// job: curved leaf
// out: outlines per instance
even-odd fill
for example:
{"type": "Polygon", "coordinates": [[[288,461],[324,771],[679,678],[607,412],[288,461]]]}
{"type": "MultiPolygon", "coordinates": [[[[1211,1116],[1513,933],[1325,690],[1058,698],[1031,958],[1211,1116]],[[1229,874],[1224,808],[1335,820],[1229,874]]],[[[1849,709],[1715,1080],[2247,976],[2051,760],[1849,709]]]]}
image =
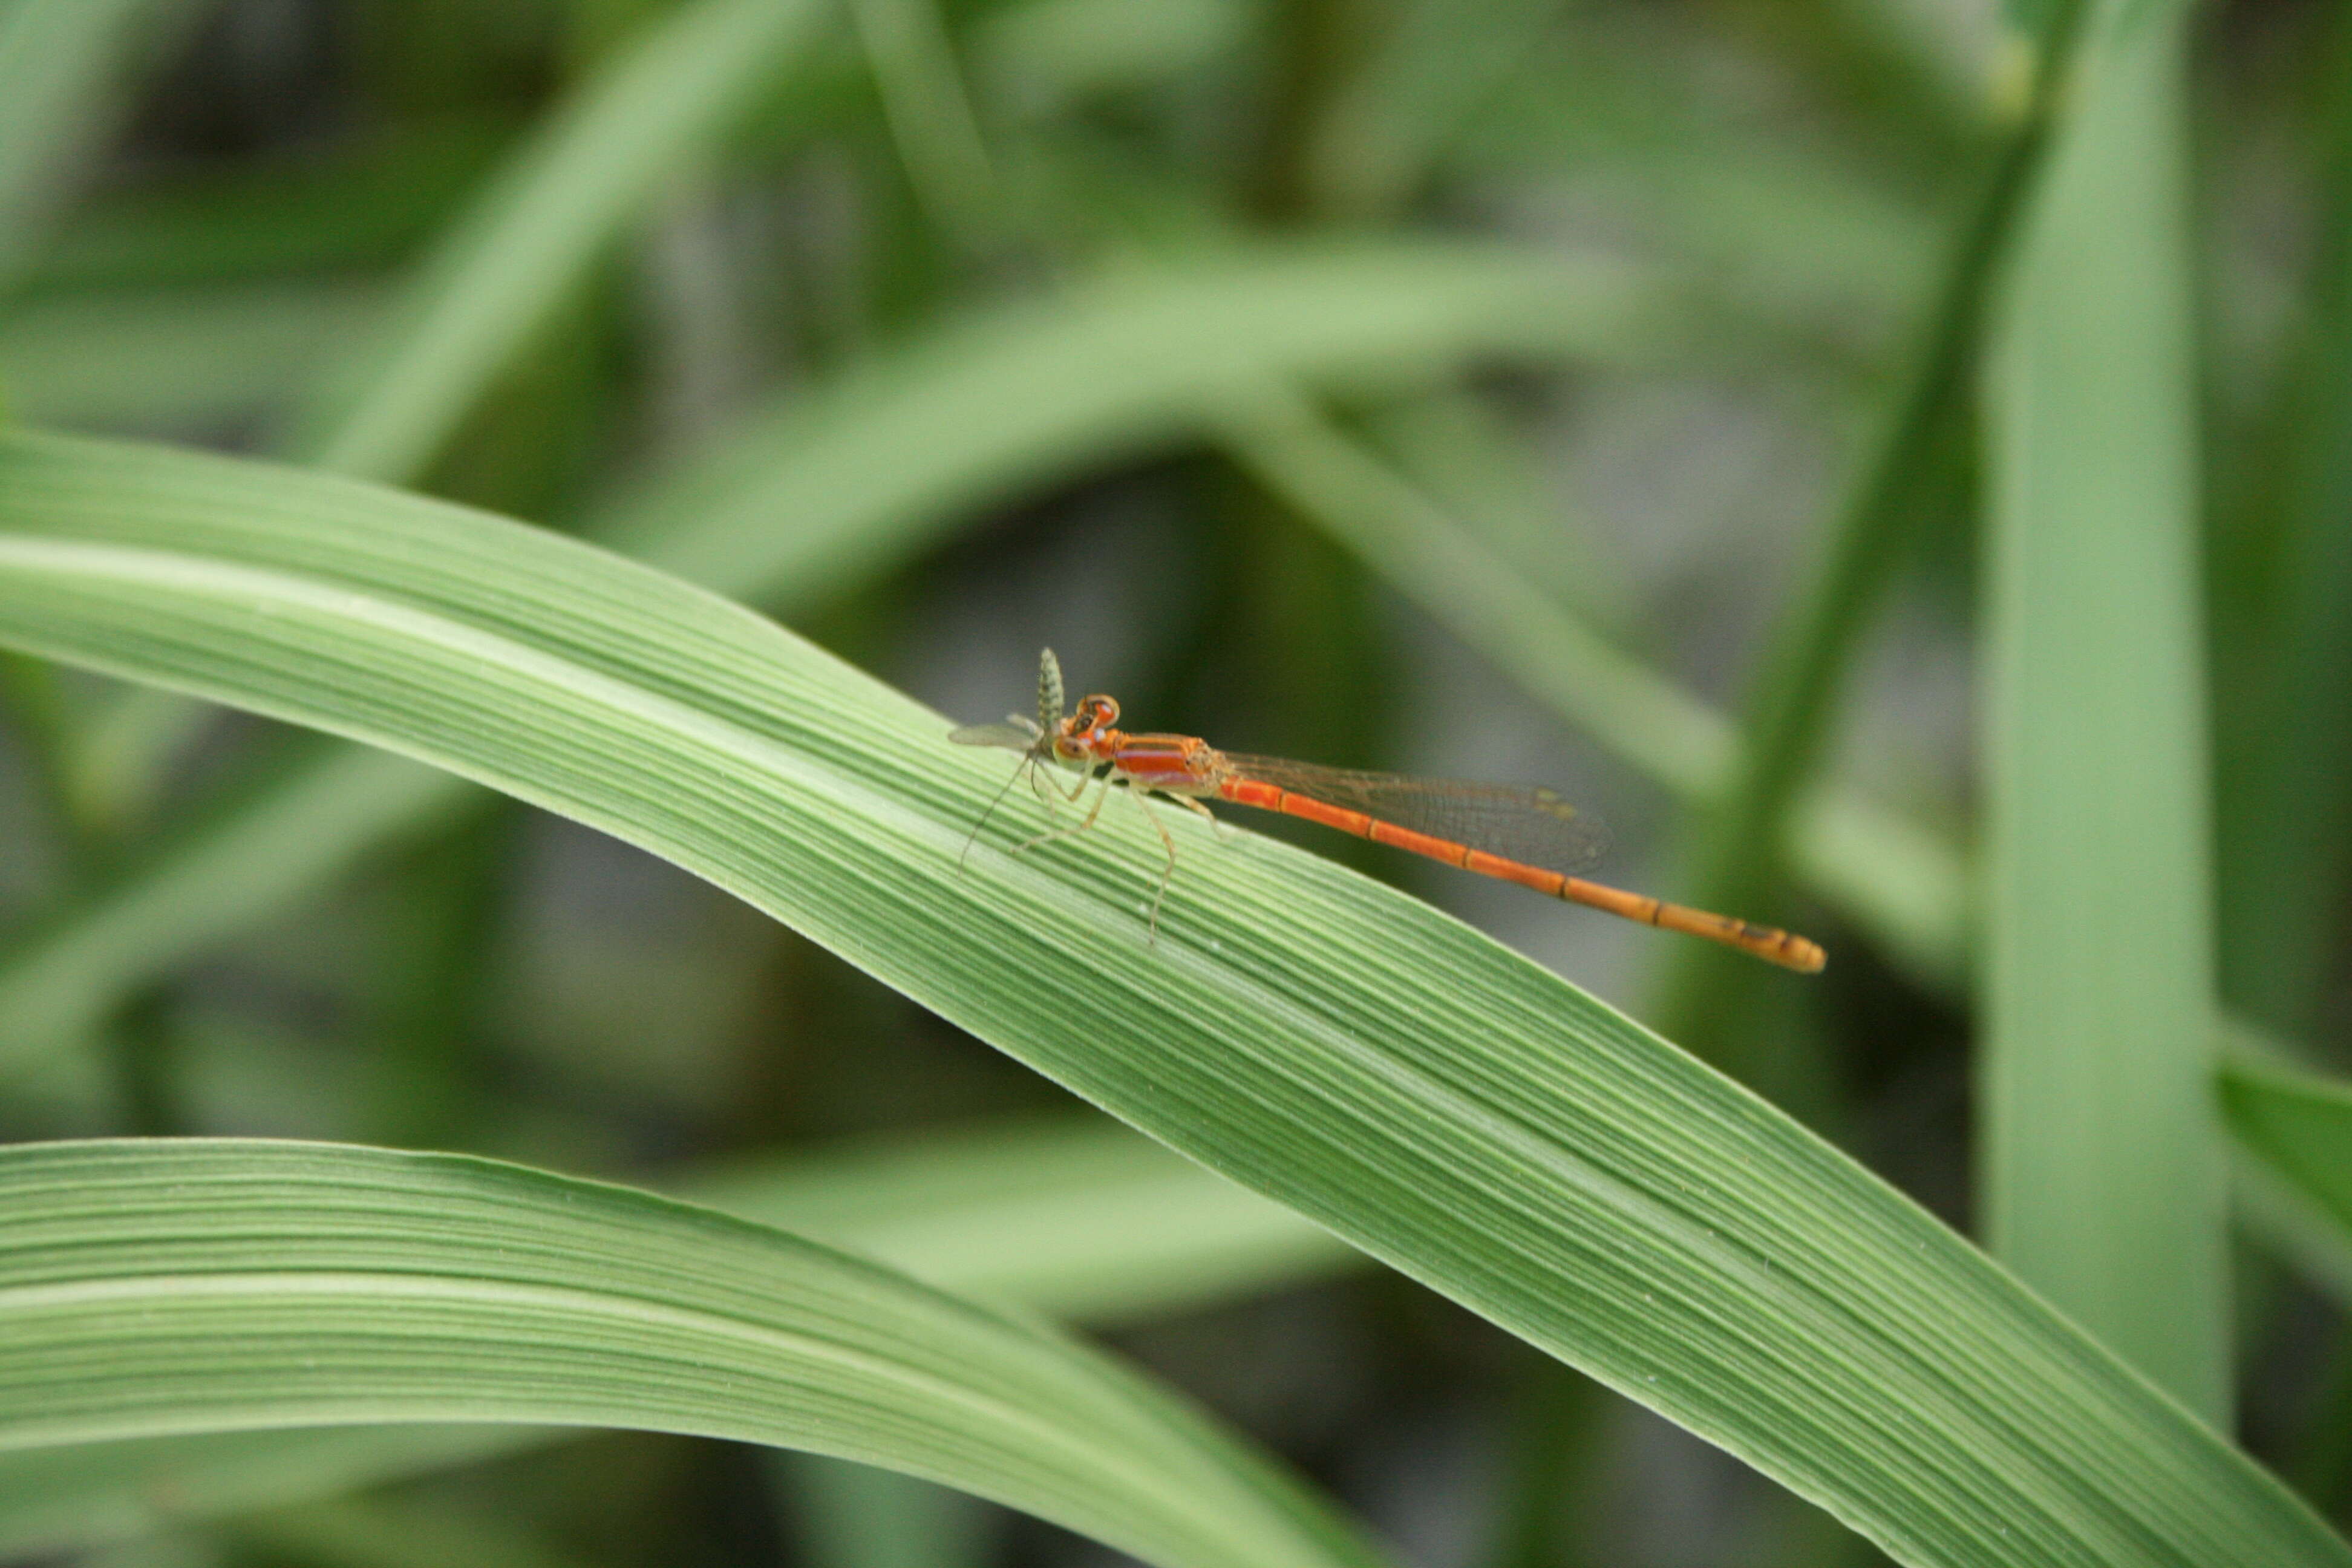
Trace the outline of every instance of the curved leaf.
{"type": "Polygon", "coordinates": [[[1189,826],[1155,941],[1145,930],[1158,840],[1123,813],[1093,836],[1013,857],[1025,824],[1007,819],[959,867],[969,826],[1003,780],[1001,765],[942,743],[942,720],[742,609],[615,557],[493,518],[327,477],[174,452],[18,435],[0,440],[0,639],[401,748],[646,846],[766,909],[898,988],[1194,1157],[1271,1195],[1779,1478],[1912,1563],[2345,1564],[2352,1555],[2283,1488],[1942,1226],[1787,1118],[1570,985],[1423,905],[1312,856],[1240,833],[1222,846],[1189,826]]]}
{"type": "Polygon", "coordinates": [[[1298,1489],[1216,1435],[1206,1423],[1076,1343],[793,1237],[665,1199],[481,1160],[337,1146],[219,1140],[30,1144],[0,1152],[0,1445],[22,1447],[194,1431],[364,1421],[471,1421],[635,1426],[805,1447],[900,1468],[1004,1500],[1160,1563],[1369,1564],[1378,1560],[1298,1489]]]}
{"type": "MultiPolygon", "coordinates": [[[[886,1263],[933,1286],[1088,1322],[1115,1321],[1361,1265],[1361,1256],[1295,1214],[1234,1185],[1111,1121],[1062,1117],[1045,1121],[854,1143],[819,1152],[683,1176],[671,1189],[696,1202],[886,1263]]],[[[559,1428],[425,1425],[267,1430],[123,1440],[0,1452],[0,1556],[84,1547],[234,1512],[307,1500],[533,1447],[568,1435],[559,1428]]]]}

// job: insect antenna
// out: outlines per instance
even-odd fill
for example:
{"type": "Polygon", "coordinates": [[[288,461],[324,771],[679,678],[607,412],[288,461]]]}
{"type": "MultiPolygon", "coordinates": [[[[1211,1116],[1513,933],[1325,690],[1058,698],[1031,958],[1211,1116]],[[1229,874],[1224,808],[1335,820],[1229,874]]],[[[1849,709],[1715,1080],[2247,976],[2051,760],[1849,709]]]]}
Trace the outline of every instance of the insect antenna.
{"type": "Polygon", "coordinates": [[[959,856],[959,869],[965,869],[970,851],[986,823],[1014,785],[1025,777],[1033,777],[1050,742],[1050,737],[1031,721],[1019,715],[1008,715],[1008,722],[1032,731],[1033,743],[1023,754],[1013,772],[993,796],[969,836],[959,856]]]}
{"type": "Polygon", "coordinates": [[[1042,648],[1038,678],[1036,725],[1041,731],[1049,735],[1058,727],[1064,715],[1066,698],[1064,681],[1057,658],[1050,647],[1042,648]]]}

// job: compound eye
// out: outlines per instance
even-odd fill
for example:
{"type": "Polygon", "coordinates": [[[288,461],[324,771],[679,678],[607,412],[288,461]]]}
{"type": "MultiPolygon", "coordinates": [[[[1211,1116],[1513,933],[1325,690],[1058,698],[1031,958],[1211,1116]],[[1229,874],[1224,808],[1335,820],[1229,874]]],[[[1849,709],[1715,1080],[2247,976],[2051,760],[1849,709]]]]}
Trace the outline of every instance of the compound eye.
{"type": "Polygon", "coordinates": [[[1096,694],[1087,698],[1081,706],[1087,729],[1103,728],[1115,724],[1119,715],[1119,707],[1116,700],[1105,695],[1096,694]]]}

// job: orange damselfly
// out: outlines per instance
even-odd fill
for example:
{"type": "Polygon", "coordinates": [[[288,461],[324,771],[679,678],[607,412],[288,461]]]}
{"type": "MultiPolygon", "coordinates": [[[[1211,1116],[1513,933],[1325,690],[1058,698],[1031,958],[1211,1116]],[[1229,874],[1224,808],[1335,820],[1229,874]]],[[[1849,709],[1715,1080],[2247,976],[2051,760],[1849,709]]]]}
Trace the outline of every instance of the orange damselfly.
{"type": "Polygon", "coordinates": [[[1605,841],[1597,826],[1549,789],[1424,779],[1217,751],[1197,737],[1119,731],[1119,704],[1107,695],[1088,695],[1066,714],[1059,661],[1049,648],[1041,655],[1035,719],[1012,714],[1004,723],[960,727],[949,738],[959,744],[1003,747],[1023,753],[1023,765],[1006,788],[1026,774],[1045,797],[1037,770],[1048,762],[1081,775],[1062,799],[1075,806],[1090,785],[1099,792],[1078,826],[1043,834],[1022,847],[1092,827],[1113,785],[1127,785],[1160,837],[1169,858],[1159,883],[1161,897],[1177,863],[1173,840],[1148,804],[1157,795],[1216,821],[1202,802],[1212,798],[1296,816],[1637,921],[1699,936],[1802,973],[1819,972],[1826,963],[1822,948],[1802,936],[1584,880],[1574,874],[1596,859],[1605,841]]]}

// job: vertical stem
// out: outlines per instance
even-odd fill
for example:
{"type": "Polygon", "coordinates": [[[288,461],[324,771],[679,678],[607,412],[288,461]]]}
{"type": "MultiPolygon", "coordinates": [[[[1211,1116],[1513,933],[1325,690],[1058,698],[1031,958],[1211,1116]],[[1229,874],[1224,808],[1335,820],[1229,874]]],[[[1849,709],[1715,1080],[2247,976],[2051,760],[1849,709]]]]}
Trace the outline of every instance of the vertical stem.
{"type": "Polygon", "coordinates": [[[1981,1170],[1990,1242],[2011,1266],[2107,1343],[2226,1430],[2230,1372],[2224,1162],[2210,1095],[2212,957],[2190,252],[2186,197],[2186,7],[2106,0],[2085,37],[2071,120],[2059,140],[2012,279],[1990,386],[1991,473],[1986,786],[1990,807],[1981,1170]]]}

